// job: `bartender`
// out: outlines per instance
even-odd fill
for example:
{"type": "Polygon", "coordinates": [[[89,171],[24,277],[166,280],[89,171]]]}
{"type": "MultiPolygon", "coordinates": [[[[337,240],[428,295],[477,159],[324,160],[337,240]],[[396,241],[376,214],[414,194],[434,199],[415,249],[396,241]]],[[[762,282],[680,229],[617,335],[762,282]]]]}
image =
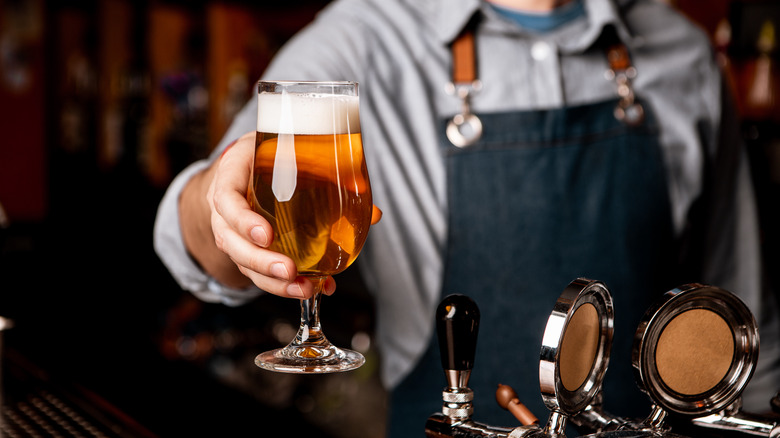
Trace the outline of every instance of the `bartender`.
{"type": "MultiPolygon", "coordinates": [[[[262,77],[271,80],[354,80],[360,83],[362,131],[375,203],[385,212],[380,223],[374,225],[357,265],[375,299],[382,379],[391,394],[388,437],[422,435],[427,417],[440,409],[444,383],[434,331],[434,310],[444,294],[465,293],[478,303],[482,316],[475,365],[469,385],[475,392],[475,421],[511,426],[511,418],[496,405],[493,394],[498,383],[509,384],[537,416],[546,416],[539,391],[538,354],[546,319],[563,288],[577,276],[605,281],[615,301],[615,337],[604,389],[604,409],[616,415],[643,416],[649,413],[649,399],[637,390],[629,364],[633,331],[651,301],[670,288],[693,281],[717,285],[741,296],[762,324],[762,351],[757,370],[744,396],[746,410],[766,410],[771,396],[780,386],[780,367],[772,367],[780,354],[776,306],[762,284],[757,218],[746,155],[739,138],[735,115],[706,35],[666,4],[651,0],[335,0],[281,50],[262,77]]],[[[257,109],[254,97],[247,103],[209,158],[192,164],[174,180],[161,203],[155,228],[155,249],[180,285],[205,301],[240,305],[265,292],[296,299],[312,295],[312,288],[288,257],[265,249],[273,237],[270,224],[250,210],[244,198],[253,154],[257,109]]],[[[335,281],[328,279],[326,293],[335,291],[335,281]]]]}

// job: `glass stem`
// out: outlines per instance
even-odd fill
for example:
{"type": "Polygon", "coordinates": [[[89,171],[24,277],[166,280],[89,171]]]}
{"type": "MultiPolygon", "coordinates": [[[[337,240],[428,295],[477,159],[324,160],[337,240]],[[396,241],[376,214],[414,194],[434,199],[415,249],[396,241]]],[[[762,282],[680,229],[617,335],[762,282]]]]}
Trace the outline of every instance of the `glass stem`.
{"type": "Polygon", "coordinates": [[[321,294],[326,276],[308,277],[314,283],[314,292],[311,298],[301,300],[301,321],[298,333],[292,343],[297,345],[320,346],[322,347],[330,345],[328,341],[325,337],[321,329],[319,313],[319,307],[321,299],[321,294]]]}

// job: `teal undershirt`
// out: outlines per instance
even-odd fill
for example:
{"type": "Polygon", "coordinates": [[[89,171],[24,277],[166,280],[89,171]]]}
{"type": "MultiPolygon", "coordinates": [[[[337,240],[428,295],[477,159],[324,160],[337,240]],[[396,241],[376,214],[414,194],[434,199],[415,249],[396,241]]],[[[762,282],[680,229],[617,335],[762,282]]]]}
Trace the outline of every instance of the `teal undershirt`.
{"type": "Polygon", "coordinates": [[[524,12],[514,9],[496,5],[488,2],[491,7],[501,15],[514,22],[522,28],[541,33],[550,31],[585,15],[586,13],[583,0],[574,0],[549,12],[539,13],[534,13],[524,12]]]}

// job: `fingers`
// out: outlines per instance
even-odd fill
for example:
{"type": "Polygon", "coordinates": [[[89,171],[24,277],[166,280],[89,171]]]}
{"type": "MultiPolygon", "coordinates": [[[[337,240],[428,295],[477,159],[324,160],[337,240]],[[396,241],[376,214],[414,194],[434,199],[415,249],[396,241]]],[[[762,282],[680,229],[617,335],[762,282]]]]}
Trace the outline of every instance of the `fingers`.
{"type": "Polygon", "coordinates": [[[218,248],[227,254],[238,267],[241,272],[260,288],[270,293],[284,297],[301,299],[310,297],[313,292],[312,286],[302,278],[298,278],[296,265],[290,258],[282,254],[260,247],[226,224],[223,218],[215,213],[212,217],[212,226],[218,248]]]}
{"type": "Polygon", "coordinates": [[[282,281],[271,278],[250,270],[246,270],[240,267],[239,269],[259,287],[267,292],[284,298],[305,299],[311,298],[314,294],[314,288],[312,282],[306,278],[301,276],[296,278],[291,282],[282,281]]]}
{"type": "MultiPolygon", "coordinates": [[[[211,211],[211,226],[217,248],[228,255],[242,273],[260,288],[270,293],[283,297],[302,299],[311,297],[315,291],[311,281],[297,274],[297,267],[292,259],[283,254],[267,249],[273,240],[273,230],[269,223],[260,215],[253,211],[247,200],[247,189],[251,174],[251,167],[254,160],[254,132],[243,136],[223,153],[208,191],[207,198],[211,211]]],[[[335,281],[329,276],[323,284],[323,293],[330,295],[335,291],[335,281]]]]}
{"type": "Polygon", "coordinates": [[[323,289],[322,292],[327,295],[329,296],[333,294],[335,292],[336,288],[336,283],[332,276],[328,276],[325,281],[323,285],[323,289]]]}
{"type": "Polygon", "coordinates": [[[381,218],[383,213],[382,212],[376,205],[372,205],[372,207],[371,226],[379,222],[381,218]]]}
{"type": "MultiPolygon", "coordinates": [[[[247,189],[251,174],[251,167],[253,160],[254,141],[250,135],[244,135],[231,148],[225,151],[221,158],[207,196],[212,210],[224,218],[229,226],[240,232],[247,232],[247,238],[252,231],[256,238],[263,240],[268,238],[268,232],[264,230],[252,230],[258,225],[262,226],[268,224],[261,217],[252,211],[246,199],[247,189]]],[[[271,242],[257,242],[265,246],[271,242]]]]}
{"type": "Polygon", "coordinates": [[[239,238],[227,239],[230,233],[236,233],[246,239],[262,247],[266,247],[271,244],[273,234],[270,224],[263,218],[252,210],[246,199],[247,188],[251,173],[251,163],[253,159],[253,147],[254,143],[251,135],[244,135],[230,148],[223,153],[207,194],[208,203],[212,211],[211,223],[218,248],[232,257],[232,244],[238,242],[239,238]]]}

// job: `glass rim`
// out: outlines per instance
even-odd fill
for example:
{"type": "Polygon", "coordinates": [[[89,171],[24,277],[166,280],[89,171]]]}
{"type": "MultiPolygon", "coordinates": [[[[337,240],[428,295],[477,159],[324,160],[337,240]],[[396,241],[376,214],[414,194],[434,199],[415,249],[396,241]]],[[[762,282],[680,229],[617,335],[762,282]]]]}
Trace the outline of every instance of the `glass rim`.
{"type": "Polygon", "coordinates": [[[308,81],[286,80],[258,80],[255,86],[255,94],[259,96],[263,94],[282,94],[285,92],[296,94],[307,94],[311,93],[327,95],[352,95],[357,96],[359,92],[359,85],[357,81],[308,81]]]}
{"type": "Polygon", "coordinates": [[[358,87],[359,83],[357,81],[335,80],[320,81],[312,80],[258,80],[256,83],[256,89],[259,90],[261,86],[265,85],[268,86],[278,85],[283,86],[318,86],[349,87],[358,87]]]}
{"type": "Polygon", "coordinates": [[[266,83],[289,84],[321,84],[326,85],[330,84],[337,85],[348,85],[357,84],[357,81],[343,80],[326,80],[322,81],[314,80],[270,80],[262,79],[257,81],[257,83],[266,83]]]}

